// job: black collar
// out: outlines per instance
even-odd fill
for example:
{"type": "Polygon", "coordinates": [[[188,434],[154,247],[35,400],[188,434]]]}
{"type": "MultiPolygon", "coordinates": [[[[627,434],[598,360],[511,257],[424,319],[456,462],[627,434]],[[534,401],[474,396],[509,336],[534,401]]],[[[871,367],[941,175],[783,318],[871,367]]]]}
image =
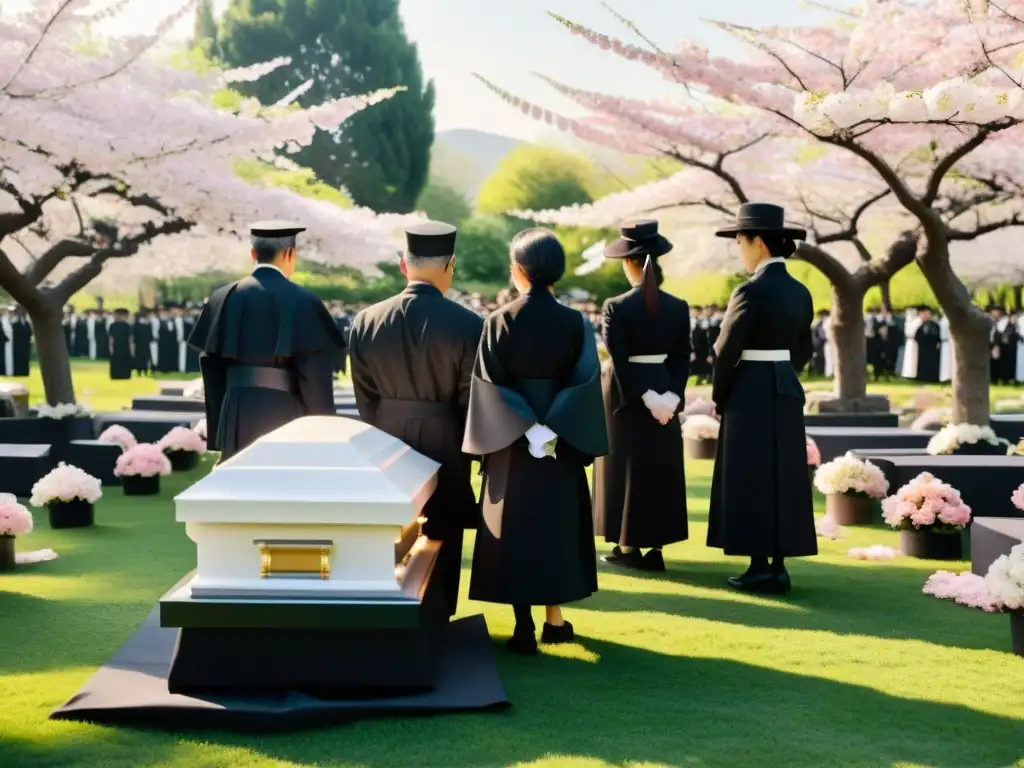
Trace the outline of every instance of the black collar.
{"type": "Polygon", "coordinates": [[[430,284],[423,282],[410,282],[405,288],[403,293],[419,296],[442,296],[441,290],[430,284]]]}

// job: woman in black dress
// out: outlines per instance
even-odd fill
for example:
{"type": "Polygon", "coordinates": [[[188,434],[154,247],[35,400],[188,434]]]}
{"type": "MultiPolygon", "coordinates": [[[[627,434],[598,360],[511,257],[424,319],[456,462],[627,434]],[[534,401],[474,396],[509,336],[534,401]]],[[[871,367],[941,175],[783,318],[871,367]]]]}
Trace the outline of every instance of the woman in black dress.
{"type": "Polygon", "coordinates": [[[133,363],[132,340],[132,326],[128,323],[129,315],[128,309],[116,309],[114,313],[114,320],[109,327],[108,334],[109,338],[108,345],[110,376],[111,380],[126,380],[131,378],[133,363]]]}
{"type": "Polygon", "coordinates": [[[784,260],[796,251],[795,240],[805,238],[805,231],[784,226],[784,209],[767,203],[742,204],[735,226],[715,233],[720,237],[736,238],[744,268],[753,275],[731,295],[716,349],[712,396],[722,420],[712,484],[707,546],[723,549],[725,554],[751,557],[750,567],[743,575],[729,579],[730,586],[748,592],[785,593],[791,588],[784,558],[818,554],[809,477],[806,468],[806,442],[803,416],[804,392],[796,374],[806,366],[812,354],[812,299],[806,287],[788,274],[784,260]]]}
{"type": "Polygon", "coordinates": [[[132,328],[133,356],[133,368],[138,375],[149,375],[153,368],[153,361],[151,355],[151,348],[153,340],[153,325],[148,310],[142,309],[136,313],[132,328]]]}
{"type": "Polygon", "coordinates": [[[590,496],[585,467],[607,451],[607,435],[601,397],[599,362],[595,337],[582,313],[558,304],[552,288],[565,271],[565,253],[553,233],[534,228],[521,233],[511,242],[512,278],[521,296],[487,317],[474,368],[463,451],[480,457],[484,479],[470,588],[470,599],[513,605],[517,625],[508,647],[516,653],[536,653],[538,646],[530,606],[548,606],[541,640],[546,643],[572,642],[573,626],[563,619],[559,606],[587,597],[597,591],[594,534],[590,496]]]}
{"type": "Polygon", "coordinates": [[[663,275],[656,259],[672,251],[672,244],[658,233],[658,221],[644,220],[622,226],[620,239],[608,246],[604,257],[623,260],[623,270],[634,289],[604,303],[602,334],[612,362],[603,375],[605,414],[609,425],[610,455],[596,460],[594,480],[595,516],[599,535],[617,545],[604,561],[636,569],[664,571],[662,547],[688,538],[686,495],[682,437],[677,416],[689,374],[691,348],[689,304],[659,290],[663,275]]]}

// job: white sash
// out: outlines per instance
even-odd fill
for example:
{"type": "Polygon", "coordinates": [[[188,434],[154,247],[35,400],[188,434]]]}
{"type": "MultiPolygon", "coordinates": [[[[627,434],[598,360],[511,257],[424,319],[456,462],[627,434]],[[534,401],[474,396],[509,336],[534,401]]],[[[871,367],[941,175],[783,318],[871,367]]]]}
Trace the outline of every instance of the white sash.
{"type": "Polygon", "coordinates": [[[179,372],[186,372],[186,361],[187,345],[184,337],[183,318],[177,317],[173,321],[176,334],[176,338],[178,343],[178,366],[179,372]]]}
{"type": "Polygon", "coordinates": [[[628,362],[639,364],[661,364],[667,362],[667,354],[654,354],[650,355],[637,355],[628,357],[628,362]]]}
{"type": "Polygon", "coordinates": [[[771,350],[751,349],[742,351],[740,359],[744,361],[765,362],[789,362],[791,358],[790,350],[771,350]]]}
{"type": "Polygon", "coordinates": [[[97,354],[95,332],[95,327],[96,317],[89,317],[87,321],[87,329],[89,356],[91,360],[97,360],[97,354]]]}
{"type": "Polygon", "coordinates": [[[158,359],[158,341],[161,328],[161,324],[158,318],[154,316],[150,318],[152,338],[150,345],[151,361],[151,365],[156,366],[158,359]]]}

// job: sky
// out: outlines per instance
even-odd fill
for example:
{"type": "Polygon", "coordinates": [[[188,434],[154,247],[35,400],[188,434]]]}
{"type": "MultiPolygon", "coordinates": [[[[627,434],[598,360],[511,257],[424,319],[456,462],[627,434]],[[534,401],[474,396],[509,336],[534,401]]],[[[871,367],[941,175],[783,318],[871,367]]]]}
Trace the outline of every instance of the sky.
{"type": "MultiPolygon", "coordinates": [[[[678,95],[679,88],[640,64],[629,62],[573,36],[544,12],[550,10],[582,24],[630,41],[636,40],[598,0],[401,0],[401,10],[409,37],[417,44],[426,76],[434,80],[437,91],[436,121],[437,131],[468,128],[534,141],[545,128],[507,105],[472,77],[474,71],[514,94],[571,117],[581,112],[532,75],[537,72],[575,87],[641,99],[669,99],[678,95]]],[[[663,50],[670,51],[683,39],[690,38],[708,47],[714,55],[742,56],[743,46],[701,20],[709,18],[754,26],[767,25],[814,24],[823,18],[821,12],[805,9],[799,0],[629,0],[608,0],[611,7],[632,21],[663,50]]],[[[134,0],[118,17],[112,31],[128,34],[147,31],[181,5],[181,0],[134,0]]],[[[0,7],[14,12],[32,4],[34,0],[0,0],[0,7]]],[[[183,36],[191,33],[191,18],[175,32],[183,36]]],[[[230,0],[216,0],[222,9],[230,0]]]]}

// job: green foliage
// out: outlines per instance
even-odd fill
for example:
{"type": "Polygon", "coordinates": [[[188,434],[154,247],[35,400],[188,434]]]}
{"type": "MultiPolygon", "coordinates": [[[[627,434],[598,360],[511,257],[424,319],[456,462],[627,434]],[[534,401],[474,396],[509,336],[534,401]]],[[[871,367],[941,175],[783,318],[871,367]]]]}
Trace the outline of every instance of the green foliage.
{"type": "Polygon", "coordinates": [[[219,54],[230,66],[247,66],[279,56],[290,56],[293,63],[255,82],[239,85],[241,92],[272,104],[309,79],[314,86],[298,100],[303,106],[401,85],[408,90],[347,120],[342,131],[318,132],[312,144],[294,158],[330,185],[346,189],[357,204],[380,211],[411,212],[426,182],[434,130],[433,111],[435,96],[432,82],[425,85],[416,47],[407,40],[396,0],[232,0],[222,19],[219,31],[219,54]]]}
{"type": "Polygon", "coordinates": [[[477,200],[478,211],[487,214],[503,214],[515,209],[541,210],[556,209],[575,204],[589,203],[594,199],[589,188],[595,179],[595,169],[587,158],[550,147],[528,145],[517,148],[504,158],[490,177],[484,182],[477,200]]]}
{"type": "Polygon", "coordinates": [[[622,271],[621,262],[608,260],[598,269],[586,275],[577,276],[573,273],[583,262],[582,253],[593,244],[602,240],[609,241],[618,236],[614,230],[603,230],[584,228],[556,228],[556,232],[566,251],[567,261],[566,275],[559,283],[560,289],[578,288],[593,294],[598,302],[624,292],[630,287],[622,271]]]}
{"type": "Polygon", "coordinates": [[[352,208],[352,201],[340,191],[319,180],[311,169],[301,168],[294,170],[285,170],[276,168],[269,164],[253,158],[242,158],[235,162],[236,174],[246,182],[256,185],[260,184],[288,189],[304,197],[325,201],[343,208],[352,208]]]}
{"type": "Polygon", "coordinates": [[[218,31],[214,11],[213,0],[201,0],[196,8],[192,43],[193,47],[198,49],[211,56],[216,56],[218,48],[218,31]]]}
{"type": "Polygon", "coordinates": [[[457,274],[460,279],[491,284],[500,288],[508,284],[509,256],[509,245],[513,232],[507,221],[501,217],[493,216],[480,216],[469,220],[462,226],[457,239],[457,274]]]}
{"type": "Polygon", "coordinates": [[[424,188],[417,203],[416,208],[427,215],[431,220],[445,222],[458,226],[471,217],[473,213],[471,205],[461,193],[449,186],[437,181],[431,181],[424,188]]]}

